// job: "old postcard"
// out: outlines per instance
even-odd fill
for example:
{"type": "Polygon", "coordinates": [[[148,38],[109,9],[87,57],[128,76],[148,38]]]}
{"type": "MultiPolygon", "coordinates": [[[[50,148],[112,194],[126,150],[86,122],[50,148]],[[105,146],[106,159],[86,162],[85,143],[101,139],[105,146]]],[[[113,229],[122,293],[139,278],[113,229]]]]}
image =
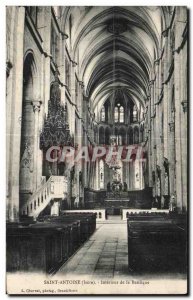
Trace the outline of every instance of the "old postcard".
{"type": "Polygon", "coordinates": [[[187,294],[188,252],[187,216],[188,212],[187,190],[188,172],[187,162],[188,110],[188,13],[187,7],[175,6],[6,6],[6,90],[7,194],[6,257],[7,275],[6,290],[7,294],[32,295],[72,295],[187,294]]]}

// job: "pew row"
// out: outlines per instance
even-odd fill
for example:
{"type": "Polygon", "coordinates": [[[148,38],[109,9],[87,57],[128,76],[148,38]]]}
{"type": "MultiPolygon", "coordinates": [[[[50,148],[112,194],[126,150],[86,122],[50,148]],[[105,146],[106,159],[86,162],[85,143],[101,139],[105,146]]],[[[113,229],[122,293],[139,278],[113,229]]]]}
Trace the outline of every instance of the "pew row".
{"type": "Polygon", "coordinates": [[[155,215],[146,214],[142,215],[129,216],[127,221],[128,235],[128,265],[130,270],[139,272],[141,271],[150,272],[174,272],[185,273],[187,266],[187,224],[185,215],[165,214],[155,215]]]}
{"type": "Polygon", "coordinates": [[[85,209],[77,210],[79,209],[75,210],[74,209],[72,210],[64,210],[63,213],[71,214],[78,213],[95,213],[96,215],[96,220],[98,221],[102,221],[106,220],[106,209],[90,209],[92,210],[87,209],[83,210],[85,209]]]}
{"type": "Polygon", "coordinates": [[[158,209],[153,208],[151,209],[122,209],[122,220],[127,220],[128,217],[134,215],[156,215],[169,214],[169,210],[167,209],[158,209]]]}
{"type": "Polygon", "coordinates": [[[36,222],[30,223],[21,223],[7,224],[7,240],[6,244],[7,248],[7,271],[10,272],[22,271],[29,272],[41,272],[50,274],[54,274],[78,249],[93,233],[96,228],[96,214],[89,213],[85,214],[65,214],[59,217],[51,216],[47,216],[39,217],[36,222]]]}

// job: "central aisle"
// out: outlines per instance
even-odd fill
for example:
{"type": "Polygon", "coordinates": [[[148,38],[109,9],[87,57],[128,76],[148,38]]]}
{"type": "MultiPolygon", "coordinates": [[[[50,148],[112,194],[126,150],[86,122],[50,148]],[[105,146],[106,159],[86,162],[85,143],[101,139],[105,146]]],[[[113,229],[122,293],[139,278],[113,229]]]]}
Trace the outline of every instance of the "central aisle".
{"type": "Polygon", "coordinates": [[[127,238],[127,223],[119,221],[113,224],[113,223],[106,221],[106,224],[97,224],[97,228],[95,232],[91,237],[77,252],[66,264],[62,266],[57,275],[89,275],[89,277],[98,277],[113,278],[117,276],[124,275],[128,274],[128,261],[127,238]]]}

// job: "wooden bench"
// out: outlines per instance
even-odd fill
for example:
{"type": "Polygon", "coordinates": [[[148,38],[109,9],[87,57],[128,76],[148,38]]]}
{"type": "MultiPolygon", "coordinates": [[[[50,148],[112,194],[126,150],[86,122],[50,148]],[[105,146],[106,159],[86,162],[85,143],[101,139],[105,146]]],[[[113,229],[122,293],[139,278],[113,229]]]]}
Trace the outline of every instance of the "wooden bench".
{"type": "Polygon", "coordinates": [[[71,214],[57,217],[51,216],[45,216],[38,219],[36,223],[32,223],[30,224],[26,222],[22,223],[7,224],[7,272],[26,271],[32,272],[36,271],[51,274],[56,272],[60,267],[90,236],[96,228],[96,214],[71,214]]]}
{"type": "Polygon", "coordinates": [[[186,220],[185,216],[154,215],[137,215],[135,216],[129,216],[127,223],[128,225],[128,259],[129,269],[138,271],[142,270],[148,272],[157,271],[186,272],[187,241],[186,226],[186,220]]]}

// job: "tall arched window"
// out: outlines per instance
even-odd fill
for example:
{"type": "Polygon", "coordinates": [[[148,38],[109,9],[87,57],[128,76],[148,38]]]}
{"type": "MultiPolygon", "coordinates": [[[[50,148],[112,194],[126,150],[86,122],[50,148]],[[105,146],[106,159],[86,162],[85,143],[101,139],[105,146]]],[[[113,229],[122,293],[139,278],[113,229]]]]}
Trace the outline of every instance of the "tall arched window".
{"type": "Polygon", "coordinates": [[[103,189],[104,187],[104,161],[101,159],[99,163],[99,172],[100,170],[99,175],[99,181],[100,189],[103,189]]]}
{"type": "Polygon", "coordinates": [[[123,123],[124,121],[124,109],[122,105],[120,108],[120,112],[119,119],[120,123],[123,123]]]}
{"type": "Polygon", "coordinates": [[[105,107],[103,106],[100,113],[100,121],[105,122],[105,107]]]}
{"type": "Polygon", "coordinates": [[[119,122],[119,111],[118,107],[115,107],[114,112],[114,120],[116,123],[119,122]]]}
{"type": "Polygon", "coordinates": [[[115,123],[124,123],[124,110],[123,105],[122,107],[120,103],[117,103],[114,110],[114,117],[115,123]]]}
{"type": "Polygon", "coordinates": [[[138,120],[138,113],[136,105],[134,105],[133,110],[133,122],[137,122],[138,120]]]}
{"type": "Polygon", "coordinates": [[[115,123],[121,122],[119,123],[124,123],[124,110],[123,106],[119,105],[121,104],[120,103],[116,104],[116,105],[114,109],[114,119],[115,123]]]}

